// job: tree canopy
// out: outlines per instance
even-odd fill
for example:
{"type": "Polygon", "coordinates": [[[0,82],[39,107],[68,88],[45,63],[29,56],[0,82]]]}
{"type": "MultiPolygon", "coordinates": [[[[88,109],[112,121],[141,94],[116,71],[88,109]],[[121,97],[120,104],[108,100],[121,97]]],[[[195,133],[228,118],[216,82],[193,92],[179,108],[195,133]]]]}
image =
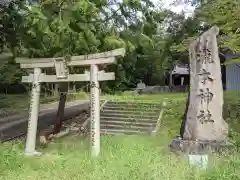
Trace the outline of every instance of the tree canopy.
{"type": "MultiPolygon", "coordinates": [[[[240,0],[203,0],[205,1],[199,0],[179,0],[178,3],[184,4],[190,4],[196,7],[195,11],[194,12],[193,17],[195,20],[195,22],[201,22],[195,27],[199,31],[195,31],[195,35],[199,35],[201,33],[205,30],[215,25],[219,27],[220,29],[220,39],[219,37],[220,46],[223,47],[231,49],[232,51],[239,52],[240,50],[240,14],[239,15],[240,9],[240,0]]],[[[190,34],[188,34],[188,38],[192,38],[190,34]]]]}
{"type": "MultiPolygon", "coordinates": [[[[154,5],[151,0],[46,0],[42,0],[38,3],[33,3],[27,4],[25,0],[12,1],[8,4],[0,5],[0,49],[2,53],[9,52],[14,56],[41,57],[53,57],[84,54],[106,51],[121,47],[127,48],[127,55],[122,59],[120,59],[118,65],[110,68],[117,72],[117,77],[116,81],[107,83],[105,87],[109,90],[117,90],[135,87],[139,80],[143,80],[147,85],[160,84],[164,84],[168,74],[176,63],[188,63],[188,45],[191,40],[213,25],[217,25],[221,29],[220,38],[220,45],[236,51],[240,51],[240,14],[240,4],[239,0],[180,0],[176,3],[190,3],[196,7],[192,16],[187,16],[183,13],[178,14],[166,9],[154,5]]],[[[2,62],[3,66],[0,70],[0,79],[8,79],[8,83],[13,83],[19,81],[20,69],[10,60],[7,64],[2,62]]]]}

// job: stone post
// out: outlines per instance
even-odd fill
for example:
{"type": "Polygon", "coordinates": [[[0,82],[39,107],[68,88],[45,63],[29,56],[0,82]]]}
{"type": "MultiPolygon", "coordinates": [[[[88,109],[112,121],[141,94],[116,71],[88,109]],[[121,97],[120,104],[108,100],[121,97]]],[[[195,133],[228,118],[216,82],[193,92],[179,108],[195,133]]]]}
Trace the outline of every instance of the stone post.
{"type": "Polygon", "coordinates": [[[36,152],[35,147],[36,143],[36,139],[38,120],[39,107],[40,91],[41,89],[39,81],[39,77],[41,73],[41,69],[39,68],[35,68],[34,71],[32,87],[32,92],[30,108],[30,112],[28,124],[28,128],[26,144],[25,151],[25,155],[31,156],[40,154],[38,153],[40,152],[36,152]]]}
{"type": "Polygon", "coordinates": [[[90,116],[91,120],[91,136],[92,154],[94,156],[98,156],[100,152],[100,102],[99,91],[98,72],[98,66],[96,65],[91,65],[90,76],[91,98],[90,100],[91,106],[91,112],[90,116]]]}

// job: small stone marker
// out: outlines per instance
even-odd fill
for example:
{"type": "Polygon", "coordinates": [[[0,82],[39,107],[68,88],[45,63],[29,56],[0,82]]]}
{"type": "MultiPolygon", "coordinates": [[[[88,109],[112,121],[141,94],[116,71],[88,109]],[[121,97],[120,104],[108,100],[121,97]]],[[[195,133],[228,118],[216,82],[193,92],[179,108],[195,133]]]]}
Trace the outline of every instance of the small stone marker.
{"type": "Polygon", "coordinates": [[[144,84],[141,80],[137,85],[137,89],[140,90],[147,88],[146,87],[145,82],[144,84]]]}
{"type": "Polygon", "coordinates": [[[219,31],[218,27],[213,27],[203,34],[191,44],[189,49],[190,61],[190,92],[188,101],[188,105],[181,129],[181,134],[180,138],[175,139],[170,146],[172,150],[181,151],[188,154],[196,155],[205,154],[208,152],[213,152],[217,151],[226,145],[228,134],[228,127],[222,116],[223,98],[223,90],[221,76],[221,69],[216,36],[218,35],[219,31]]]}
{"type": "Polygon", "coordinates": [[[141,80],[137,85],[137,89],[136,87],[137,93],[141,94],[143,89],[147,88],[146,87],[145,82],[144,84],[141,80]]]}
{"type": "Polygon", "coordinates": [[[188,155],[189,163],[191,166],[196,166],[202,168],[200,169],[205,169],[205,170],[207,169],[208,161],[208,155],[188,155]]]}

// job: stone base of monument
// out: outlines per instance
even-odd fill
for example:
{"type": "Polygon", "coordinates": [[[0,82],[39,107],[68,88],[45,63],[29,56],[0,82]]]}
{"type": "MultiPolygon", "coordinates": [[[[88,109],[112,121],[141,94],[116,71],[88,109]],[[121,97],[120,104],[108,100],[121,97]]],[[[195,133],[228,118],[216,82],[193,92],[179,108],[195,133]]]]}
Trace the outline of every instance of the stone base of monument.
{"type": "Polygon", "coordinates": [[[189,154],[196,155],[203,155],[213,153],[222,153],[231,151],[235,149],[234,145],[232,143],[228,142],[207,141],[203,141],[197,140],[196,141],[184,140],[180,137],[176,137],[171,143],[169,146],[172,153],[173,152],[179,154],[186,154],[191,155],[189,154]]]}
{"type": "Polygon", "coordinates": [[[196,166],[202,169],[206,170],[208,166],[208,158],[209,154],[213,153],[217,153],[220,154],[226,152],[228,152],[234,150],[234,147],[232,143],[226,142],[203,141],[194,141],[184,140],[180,137],[176,137],[171,143],[169,146],[171,151],[172,152],[176,154],[189,161],[190,166],[196,166]]]}

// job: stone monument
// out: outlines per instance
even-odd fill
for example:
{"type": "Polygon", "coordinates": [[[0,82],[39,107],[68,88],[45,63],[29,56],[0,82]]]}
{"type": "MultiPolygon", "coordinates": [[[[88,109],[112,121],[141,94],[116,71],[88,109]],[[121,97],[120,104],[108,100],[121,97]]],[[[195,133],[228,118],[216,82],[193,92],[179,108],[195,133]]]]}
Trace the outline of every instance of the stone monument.
{"type": "Polygon", "coordinates": [[[190,70],[190,87],[187,105],[180,133],[180,137],[174,139],[170,146],[171,150],[178,150],[189,154],[193,153],[205,153],[210,151],[213,152],[218,151],[220,147],[225,147],[228,136],[228,125],[224,120],[222,115],[223,101],[223,90],[221,76],[221,71],[219,55],[218,53],[217,38],[219,31],[218,27],[213,27],[201,35],[197,40],[193,41],[189,48],[190,70]]]}
{"type": "Polygon", "coordinates": [[[137,88],[136,89],[139,94],[142,94],[143,89],[147,88],[146,87],[145,83],[143,81],[142,83],[142,79],[137,85],[137,88]]]}

